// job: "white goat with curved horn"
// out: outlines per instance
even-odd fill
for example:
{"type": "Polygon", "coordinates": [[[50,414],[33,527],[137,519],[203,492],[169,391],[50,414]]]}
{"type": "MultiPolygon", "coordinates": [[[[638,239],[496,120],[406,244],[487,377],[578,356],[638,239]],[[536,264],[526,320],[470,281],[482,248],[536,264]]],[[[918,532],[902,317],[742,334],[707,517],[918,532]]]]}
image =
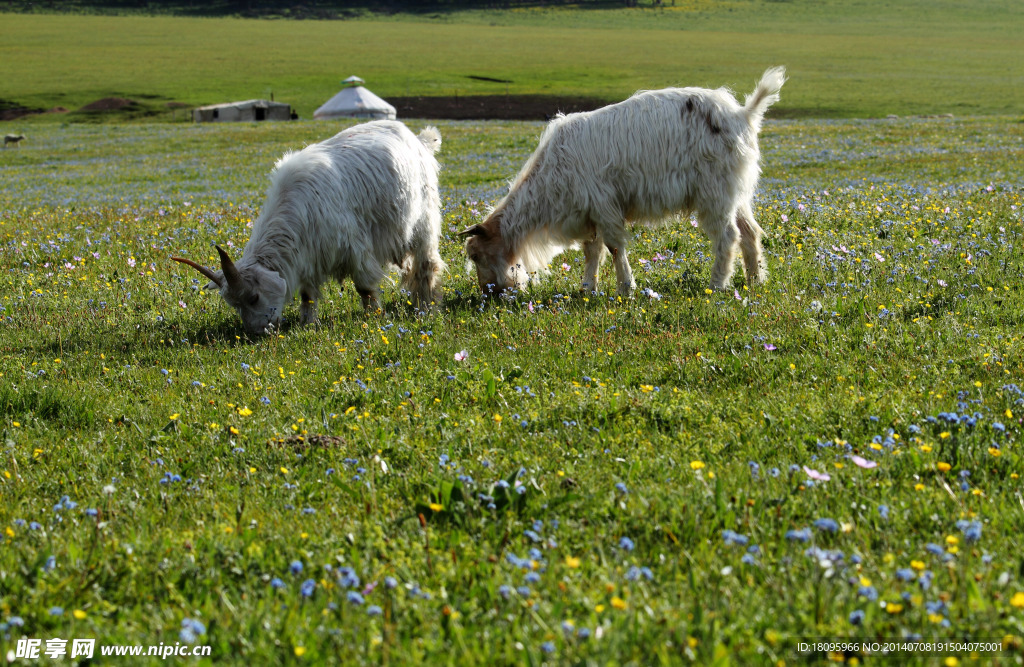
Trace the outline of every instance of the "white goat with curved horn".
{"type": "Polygon", "coordinates": [[[179,257],[170,258],[197,269],[239,314],[248,333],[258,335],[279,324],[286,301],[298,291],[301,298],[301,324],[317,321],[315,306],[321,284],[331,275],[340,282],[351,276],[366,311],[379,309],[378,285],[386,274],[385,267],[398,266],[404,286],[411,292],[417,307],[425,309],[441,302],[440,275],[446,267],[438,252],[441,219],[438,186],[439,165],[433,155],[441,145],[440,133],[429,126],[416,137],[400,121],[376,121],[348,128],[331,139],[285,155],[276,165],[267,198],[241,259],[236,264],[219,245],[220,272],[179,257]]]}

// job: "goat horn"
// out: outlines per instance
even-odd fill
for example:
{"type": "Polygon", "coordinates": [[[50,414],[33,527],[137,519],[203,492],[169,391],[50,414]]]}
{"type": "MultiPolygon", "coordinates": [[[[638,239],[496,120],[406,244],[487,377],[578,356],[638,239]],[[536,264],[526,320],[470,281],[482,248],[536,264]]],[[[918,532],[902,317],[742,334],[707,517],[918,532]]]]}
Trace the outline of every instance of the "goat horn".
{"type": "Polygon", "coordinates": [[[185,264],[192,267],[197,270],[203,275],[218,285],[222,284],[222,278],[218,276],[214,271],[191,260],[177,257],[170,257],[171,260],[185,264]]]}
{"type": "Polygon", "coordinates": [[[227,253],[217,244],[216,248],[220,256],[221,262],[221,266],[224,277],[227,284],[230,289],[236,289],[240,287],[242,282],[241,277],[238,271],[227,253]]]}

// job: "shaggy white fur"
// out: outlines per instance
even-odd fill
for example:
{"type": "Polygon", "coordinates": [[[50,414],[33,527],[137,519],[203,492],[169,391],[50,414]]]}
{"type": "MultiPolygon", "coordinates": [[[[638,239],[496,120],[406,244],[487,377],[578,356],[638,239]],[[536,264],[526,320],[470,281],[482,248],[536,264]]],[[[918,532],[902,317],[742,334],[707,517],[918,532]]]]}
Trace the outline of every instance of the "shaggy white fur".
{"type": "Polygon", "coordinates": [[[229,304],[237,309],[249,334],[258,335],[279,324],[285,304],[297,291],[301,298],[301,323],[316,322],[315,302],[319,297],[321,284],[331,275],[340,282],[351,276],[366,310],[379,309],[379,285],[389,267],[397,266],[418,307],[426,309],[441,302],[440,275],[446,267],[438,252],[440,229],[439,166],[434,156],[442,141],[438,130],[429,126],[417,137],[399,121],[377,121],[351,127],[330,139],[282,156],[273,172],[267,198],[240,260],[234,263],[220,247],[221,271],[215,272],[191,261],[172,257],[201,271],[229,304]]]}
{"type": "Polygon", "coordinates": [[[701,229],[711,239],[716,257],[710,282],[715,289],[725,289],[732,275],[737,242],[741,248],[748,281],[761,282],[766,277],[760,242],[762,231],[754,219],[751,204],[760,171],[757,137],[765,111],[776,102],[785,79],[784,67],[768,69],[742,107],[726,89],[676,88],[640,92],[625,101],[591,112],[555,116],[543,133],[538,146],[511,184],[509,192],[482,223],[465,230],[467,257],[475,263],[481,289],[499,291],[513,285],[523,288],[530,277],[545,273],[552,258],[566,248],[582,242],[586,262],[583,289],[596,290],[599,270],[608,249],[614,258],[619,294],[628,295],[635,288],[626,248],[629,237],[627,224],[659,224],[672,214],[696,213],[701,229]]]}

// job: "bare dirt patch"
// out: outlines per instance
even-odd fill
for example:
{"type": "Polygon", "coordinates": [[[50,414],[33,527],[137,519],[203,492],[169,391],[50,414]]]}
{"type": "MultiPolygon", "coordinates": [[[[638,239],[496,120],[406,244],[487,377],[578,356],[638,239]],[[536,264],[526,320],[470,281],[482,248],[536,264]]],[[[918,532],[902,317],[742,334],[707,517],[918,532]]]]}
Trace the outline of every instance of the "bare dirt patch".
{"type": "Polygon", "coordinates": [[[127,108],[134,108],[139,106],[139,103],[131,99],[116,97],[108,97],[90,103],[77,110],[80,112],[112,112],[121,111],[127,108]]]}
{"type": "Polygon", "coordinates": [[[529,95],[485,95],[481,96],[437,97],[389,97],[388,102],[396,107],[398,118],[414,118],[468,120],[548,120],[558,112],[567,113],[594,110],[609,103],[605,100],[584,97],[529,95]]]}

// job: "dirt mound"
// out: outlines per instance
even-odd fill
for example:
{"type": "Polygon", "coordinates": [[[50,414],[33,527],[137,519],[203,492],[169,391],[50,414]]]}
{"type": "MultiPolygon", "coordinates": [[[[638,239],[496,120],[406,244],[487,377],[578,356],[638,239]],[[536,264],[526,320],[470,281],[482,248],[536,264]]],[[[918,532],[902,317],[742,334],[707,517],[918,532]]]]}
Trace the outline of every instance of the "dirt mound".
{"type": "Polygon", "coordinates": [[[395,107],[399,118],[425,118],[432,119],[477,120],[493,119],[504,120],[546,120],[559,112],[568,113],[593,110],[607,104],[604,100],[594,98],[534,95],[485,95],[462,97],[389,97],[387,101],[395,107]]]}
{"type": "Polygon", "coordinates": [[[44,110],[30,108],[11,101],[0,99],[0,121],[7,121],[14,120],[29,115],[40,113],[44,110]]]}
{"type": "Polygon", "coordinates": [[[109,97],[95,101],[80,108],[78,111],[83,112],[100,112],[119,111],[131,107],[138,107],[139,103],[130,99],[115,97],[109,97]]]}

